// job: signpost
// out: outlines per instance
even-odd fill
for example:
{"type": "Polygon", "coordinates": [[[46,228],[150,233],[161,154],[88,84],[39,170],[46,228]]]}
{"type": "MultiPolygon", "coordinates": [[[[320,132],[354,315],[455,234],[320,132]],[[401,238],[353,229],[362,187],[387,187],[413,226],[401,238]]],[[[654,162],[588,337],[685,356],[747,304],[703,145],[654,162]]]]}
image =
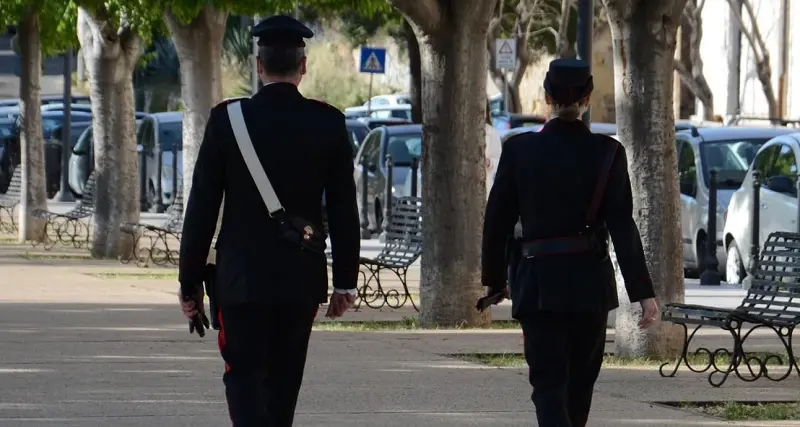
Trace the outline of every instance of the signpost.
{"type": "Polygon", "coordinates": [[[516,66],[516,39],[507,39],[497,38],[495,41],[495,68],[499,70],[503,73],[505,82],[503,90],[504,92],[504,109],[507,114],[509,110],[509,97],[510,97],[507,73],[514,70],[516,66]]]}
{"type": "Polygon", "coordinates": [[[360,52],[359,71],[362,73],[370,73],[367,108],[368,108],[367,114],[371,115],[371,106],[373,79],[374,74],[385,74],[386,62],[386,48],[377,48],[362,46],[360,52]]]}

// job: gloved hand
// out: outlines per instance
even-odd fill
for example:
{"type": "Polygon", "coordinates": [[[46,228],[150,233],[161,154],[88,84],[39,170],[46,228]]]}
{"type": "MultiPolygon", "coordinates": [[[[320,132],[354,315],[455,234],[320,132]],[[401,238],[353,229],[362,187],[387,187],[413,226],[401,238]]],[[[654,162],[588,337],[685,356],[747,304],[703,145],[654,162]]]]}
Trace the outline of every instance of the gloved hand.
{"type": "Polygon", "coordinates": [[[189,320],[189,332],[193,334],[196,330],[200,337],[205,337],[205,330],[210,328],[210,323],[204,309],[204,299],[203,288],[199,287],[196,291],[191,294],[184,295],[182,291],[179,291],[179,300],[184,314],[189,320]]]}

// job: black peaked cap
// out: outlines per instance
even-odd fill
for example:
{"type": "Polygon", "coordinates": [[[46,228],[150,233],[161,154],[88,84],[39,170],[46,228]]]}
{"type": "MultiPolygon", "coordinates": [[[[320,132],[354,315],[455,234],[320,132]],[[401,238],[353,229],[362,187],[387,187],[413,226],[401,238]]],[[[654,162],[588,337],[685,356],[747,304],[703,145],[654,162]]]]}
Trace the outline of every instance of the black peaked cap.
{"type": "Polygon", "coordinates": [[[550,62],[548,71],[545,78],[544,87],[546,93],[550,95],[557,104],[568,105],[579,101],[591,93],[593,89],[593,80],[590,68],[587,62],[579,59],[557,59],[550,62]]]}
{"type": "Polygon", "coordinates": [[[314,33],[305,25],[291,16],[283,15],[275,15],[261,21],[251,29],[251,37],[258,37],[258,46],[288,47],[305,47],[304,39],[308,39],[313,37],[314,33]]]}

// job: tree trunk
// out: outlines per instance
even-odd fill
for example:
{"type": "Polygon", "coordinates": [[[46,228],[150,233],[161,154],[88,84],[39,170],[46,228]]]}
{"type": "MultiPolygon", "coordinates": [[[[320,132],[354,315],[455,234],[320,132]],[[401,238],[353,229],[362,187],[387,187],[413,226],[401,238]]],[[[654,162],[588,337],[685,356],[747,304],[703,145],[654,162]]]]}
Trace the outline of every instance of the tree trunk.
{"type": "Polygon", "coordinates": [[[20,241],[44,241],[44,221],[31,215],[37,209],[47,210],[47,205],[41,108],[41,85],[42,53],[40,34],[40,24],[38,12],[33,8],[28,8],[20,24],[18,33],[21,68],[20,77],[20,119],[21,123],[20,142],[22,177],[22,195],[18,213],[19,217],[18,237],[20,241]]]}
{"type": "MultiPolygon", "coordinates": [[[[674,138],[674,117],[672,107],[673,55],[676,43],[676,32],[685,0],[664,1],[659,7],[639,3],[633,10],[613,0],[604,0],[611,25],[614,55],[617,129],[619,137],[627,152],[633,193],[634,217],[640,230],[648,265],[660,305],[673,302],[683,302],[684,295],[677,160],[674,138]]],[[[639,330],[637,324],[640,314],[638,304],[631,305],[620,279],[618,286],[620,301],[616,322],[616,354],[624,356],[639,355],[674,356],[679,353],[681,342],[680,329],[666,324],[660,324],[646,331],[639,330]]]]}
{"type": "Polygon", "coordinates": [[[92,103],[96,184],[94,213],[92,219],[92,246],[91,253],[94,258],[112,259],[129,254],[134,249],[132,237],[119,231],[122,222],[138,222],[140,213],[139,198],[139,178],[132,74],[140,54],[141,41],[137,34],[124,24],[117,31],[112,20],[104,17],[109,16],[108,11],[94,15],[85,8],[79,8],[78,23],[78,36],[86,57],[92,103]]]}
{"type": "Polygon", "coordinates": [[[410,81],[410,88],[409,92],[411,100],[412,111],[411,109],[413,123],[423,123],[422,108],[421,104],[422,96],[422,81],[421,70],[420,47],[415,33],[410,23],[405,19],[403,19],[403,33],[406,41],[409,61],[410,81]]]}
{"type": "Polygon", "coordinates": [[[182,176],[184,201],[188,199],[191,186],[194,167],[211,109],[222,101],[222,47],[228,14],[224,11],[208,6],[200,11],[196,18],[187,24],[183,23],[168,10],[165,14],[165,21],[170,31],[180,61],[182,97],[184,106],[183,127],[182,176]]]}
{"type": "Polygon", "coordinates": [[[434,184],[423,186],[424,214],[423,238],[425,242],[421,268],[421,323],[425,326],[462,324],[481,325],[490,321],[490,313],[479,314],[474,308],[476,300],[486,293],[481,284],[480,260],[481,256],[481,234],[486,196],[484,180],[485,112],[486,35],[494,1],[490,0],[393,1],[394,5],[401,9],[412,21],[420,43],[423,90],[422,103],[425,124],[423,134],[424,146],[422,162],[423,182],[434,184]],[[421,13],[420,8],[428,7],[430,13],[421,13]],[[470,191],[455,191],[466,188],[470,191]]]}

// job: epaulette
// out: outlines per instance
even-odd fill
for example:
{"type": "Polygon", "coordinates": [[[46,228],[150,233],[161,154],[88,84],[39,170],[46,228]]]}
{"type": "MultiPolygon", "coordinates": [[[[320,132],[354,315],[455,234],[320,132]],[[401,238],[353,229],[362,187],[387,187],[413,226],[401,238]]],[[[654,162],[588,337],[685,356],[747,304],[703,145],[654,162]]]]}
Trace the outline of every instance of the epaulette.
{"type": "Polygon", "coordinates": [[[217,107],[224,106],[231,103],[238,101],[249,99],[249,97],[233,97],[231,98],[227,98],[223,100],[215,106],[215,108],[217,107]]]}
{"type": "Polygon", "coordinates": [[[327,109],[334,110],[340,113],[342,112],[336,107],[324,101],[318,99],[308,98],[307,99],[311,101],[312,101],[318,105],[326,107],[327,109]]]}

